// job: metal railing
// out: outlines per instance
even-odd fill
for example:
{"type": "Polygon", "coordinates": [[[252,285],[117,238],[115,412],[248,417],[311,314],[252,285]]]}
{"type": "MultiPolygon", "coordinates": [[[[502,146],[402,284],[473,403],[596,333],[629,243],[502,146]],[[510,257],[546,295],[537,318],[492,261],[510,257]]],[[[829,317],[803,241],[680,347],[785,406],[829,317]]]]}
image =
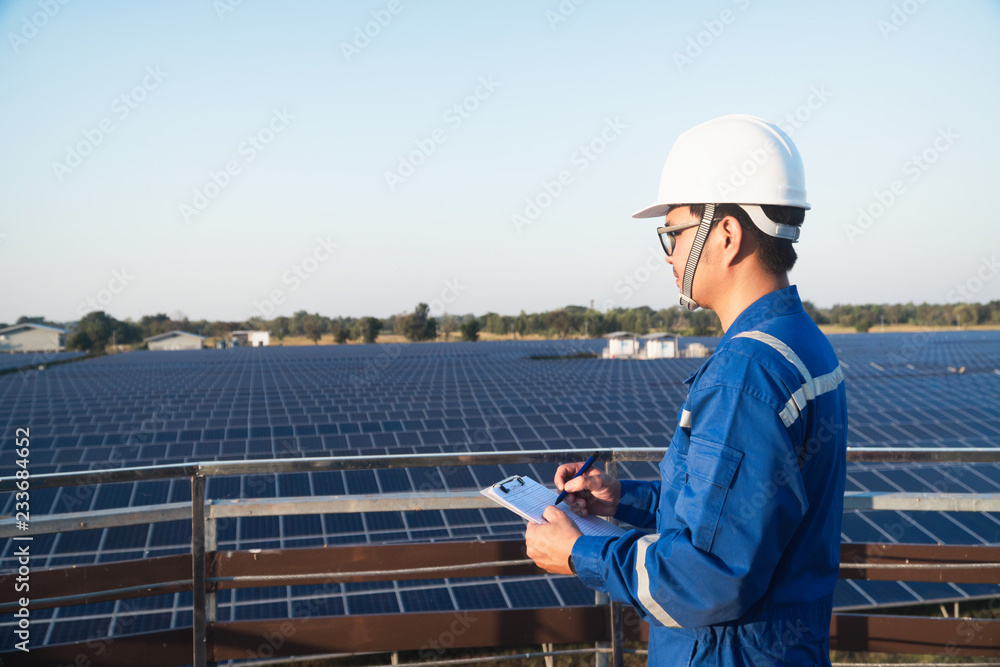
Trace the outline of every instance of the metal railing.
{"type": "MultiPolygon", "coordinates": [[[[32,517],[31,535],[189,519],[192,529],[191,556],[168,556],[145,560],[156,573],[136,571],[134,561],[87,567],[104,575],[101,587],[70,582],[56,570],[49,584],[57,595],[33,596],[32,607],[42,608],[187,590],[193,591],[189,654],[197,667],[234,652],[219,651],[221,637],[242,633],[233,645],[266,631],[266,624],[235,629],[235,623],[216,623],[216,590],[282,582],[299,583],[416,579],[447,574],[454,578],[506,574],[541,574],[523,555],[523,541],[418,544],[407,548],[401,560],[392,554],[403,550],[380,547],[343,547],[337,549],[355,559],[335,572],[327,572],[330,550],[299,549],[245,552],[217,552],[217,522],[221,519],[251,516],[484,508],[497,506],[477,492],[450,492],[428,489],[408,493],[205,501],[206,478],[215,476],[351,470],[545,463],[562,463],[580,457],[579,450],[562,450],[304,458],[190,463],[30,476],[31,489],[187,478],[191,485],[191,502],[32,517]],[[382,564],[376,568],[363,564],[372,560],[382,564]],[[460,554],[462,544],[472,546],[460,554]]],[[[644,639],[634,612],[604,598],[598,606],[549,610],[500,610],[483,617],[510,624],[514,614],[526,614],[587,631],[579,635],[561,633],[549,626],[546,632],[529,631],[533,644],[568,643],[564,640],[596,635],[608,639],[591,649],[579,649],[594,654],[599,664],[622,665],[625,638],[644,639]]],[[[845,495],[845,509],[1000,511],[1000,494],[953,494],[863,493],[845,495]]],[[[887,548],[846,559],[843,576],[883,579],[902,576],[891,570],[905,569],[908,580],[940,580],[941,563],[923,550],[899,552],[900,545],[883,545],[887,548]]],[[[999,462],[1000,448],[848,448],[849,462],[999,462]]],[[[1000,581],[1000,553],[981,557],[969,550],[991,547],[944,547],[964,578],[952,581],[1000,581]]],[[[659,462],[666,449],[602,449],[599,457],[610,474],[617,475],[619,462],[659,462]]],[[[336,619],[346,633],[358,634],[358,619],[375,628],[389,629],[395,622],[388,618],[349,616],[336,619]]],[[[20,536],[14,519],[0,520],[0,537],[20,536]]],[[[333,621],[326,616],[324,629],[316,629],[313,642],[298,642],[304,646],[317,646],[333,621]]],[[[17,478],[0,478],[0,491],[14,491],[17,478]]],[[[13,608],[15,601],[0,597],[0,612],[13,608]]],[[[120,654],[128,656],[128,639],[119,640],[120,654]]],[[[157,633],[162,636],[183,637],[183,630],[157,633]]],[[[842,614],[834,625],[852,622],[842,614]]],[[[482,646],[510,645],[503,636],[499,642],[482,646]]],[[[406,614],[410,618],[435,614],[406,614]]],[[[302,629],[300,637],[314,636],[302,629]]],[[[355,647],[373,647],[360,641],[355,647]]]]}

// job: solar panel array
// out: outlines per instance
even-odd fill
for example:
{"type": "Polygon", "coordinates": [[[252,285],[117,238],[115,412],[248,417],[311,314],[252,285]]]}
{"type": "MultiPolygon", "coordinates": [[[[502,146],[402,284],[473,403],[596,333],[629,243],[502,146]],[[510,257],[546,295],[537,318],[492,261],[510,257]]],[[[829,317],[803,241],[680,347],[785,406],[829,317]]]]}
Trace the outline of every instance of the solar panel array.
{"type": "MultiPolygon", "coordinates": [[[[0,377],[0,418],[4,419],[0,460],[13,460],[13,429],[31,426],[32,473],[195,461],[284,457],[668,446],[687,387],[682,381],[705,360],[614,361],[597,359],[535,360],[528,358],[600,351],[604,341],[566,341],[283,347],[130,353],[0,377]]],[[[850,414],[850,446],[997,446],[1000,442],[1000,332],[951,332],[939,334],[879,334],[830,336],[846,373],[850,414]]],[[[573,577],[550,577],[344,584],[317,596],[315,586],[280,586],[219,592],[219,619],[553,606],[591,603],[594,595],[573,577]]],[[[219,527],[219,549],[281,548],[446,540],[520,538],[524,524],[507,510],[495,509],[241,518],[219,527]]],[[[208,479],[207,496],[212,499],[478,489],[515,472],[550,481],[555,465],[508,465],[458,468],[296,473],[208,479]]],[[[191,625],[190,593],[33,611],[33,625],[45,644],[78,641],[100,636],[191,625]]],[[[174,522],[35,537],[34,568],[77,565],[190,552],[190,523],[174,522]]],[[[939,544],[1000,544],[1000,516],[984,513],[854,511],[845,514],[842,540],[939,544]]],[[[995,464],[851,464],[847,491],[1000,492],[1000,471],[995,464]]],[[[136,506],[189,500],[187,479],[105,485],[95,489],[34,489],[31,498],[34,515],[136,506]]],[[[999,586],[843,581],[837,587],[835,606],[848,608],[996,595],[999,586]]],[[[622,475],[649,480],[658,474],[655,464],[635,463],[622,466],[622,475]]],[[[0,553],[3,571],[14,569],[10,541],[0,553]]],[[[12,514],[13,496],[2,498],[3,514],[12,514]]]]}
{"type": "Polygon", "coordinates": [[[4,371],[22,368],[33,368],[37,369],[37,366],[65,360],[85,356],[86,352],[40,352],[38,353],[0,353],[0,371],[4,371]]]}

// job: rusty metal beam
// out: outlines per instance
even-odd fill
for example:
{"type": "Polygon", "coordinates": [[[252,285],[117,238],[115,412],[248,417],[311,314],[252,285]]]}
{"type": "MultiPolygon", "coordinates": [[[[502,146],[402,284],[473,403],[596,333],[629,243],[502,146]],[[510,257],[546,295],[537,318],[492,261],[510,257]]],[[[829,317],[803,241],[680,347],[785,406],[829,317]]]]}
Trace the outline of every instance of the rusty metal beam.
{"type": "MultiPolygon", "coordinates": [[[[610,622],[607,606],[518,610],[504,610],[320,617],[217,623],[209,624],[210,660],[301,656],[328,653],[418,650],[440,658],[440,649],[520,646],[547,643],[587,643],[609,640],[610,622]]],[[[831,649],[849,651],[1000,657],[1000,620],[930,618],[907,616],[869,616],[837,613],[831,623],[831,649]]],[[[190,664],[191,628],[32,649],[30,654],[14,651],[0,654],[4,665],[42,667],[76,664],[80,656],[94,665],[130,666],[149,663],[150,655],[156,655],[156,664],[165,667],[190,664]]],[[[648,641],[648,627],[629,607],[622,616],[626,640],[648,641]]]]}
{"type": "Polygon", "coordinates": [[[534,565],[492,566],[434,574],[388,574],[364,576],[351,576],[352,572],[384,571],[521,560],[526,559],[523,540],[498,540],[493,541],[425,543],[400,545],[345,546],[341,547],[217,552],[210,557],[210,570],[218,588],[242,588],[278,584],[278,582],[244,581],[225,581],[229,577],[253,576],[264,573],[271,575],[298,575],[323,572],[337,572],[339,577],[318,576],[308,579],[295,579],[294,584],[325,583],[333,580],[357,582],[493,576],[538,575],[545,573],[534,565]]]}
{"type": "Polygon", "coordinates": [[[841,564],[840,577],[846,579],[971,583],[997,583],[1000,579],[1000,547],[986,546],[964,546],[859,543],[841,545],[841,564]],[[923,564],[927,567],[912,567],[923,564]],[[970,566],[963,568],[958,564],[970,566]],[[901,565],[908,567],[894,567],[901,565]]]}
{"type": "Polygon", "coordinates": [[[831,648],[836,650],[937,655],[950,656],[960,655],[969,656],[1000,657],[1000,620],[959,619],[904,616],[869,616],[849,614],[838,614],[833,617],[831,627],[831,648]]]}
{"type": "Polygon", "coordinates": [[[156,632],[88,640],[80,643],[33,647],[30,652],[13,651],[0,653],[0,663],[5,667],[63,667],[81,665],[89,665],[105,667],[134,667],[138,665],[156,665],[160,667],[173,667],[191,664],[192,630],[188,628],[156,632]]]}
{"type": "MultiPolygon", "coordinates": [[[[522,540],[499,540],[490,541],[408,544],[405,549],[377,545],[208,553],[210,577],[250,576],[265,573],[271,575],[295,575],[335,571],[342,575],[338,580],[367,581],[439,578],[443,575],[414,574],[369,576],[351,576],[352,572],[405,569],[525,559],[522,540]]],[[[187,553],[146,559],[36,571],[32,573],[32,608],[60,607],[60,602],[46,602],[48,598],[82,595],[74,604],[161,594],[191,589],[189,584],[154,588],[159,583],[191,579],[191,557],[187,553]]],[[[959,563],[974,564],[1000,563],[1000,547],[878,544],[842,544],[841,562],[859,567],[842,567],[841,578],[901,581],[937,581],[963,583],[995,583],[1000,580],[1000,566],[964,569],[939,566],[959,563]],[[864,565],[901,564],[926,564],[927,568],[881,569],[864,565]]],[[[451,578],[542,574],[532,565],[509,566],[490,566],[446,574],[451,578]]],[[[259,581],[217,581],[218,588],[242,588],[266,585],[259,581]]],[[[0,606],[14,604],[18,596],[11,587],[0,587],[0,606]]],[[[296,584],[323,583],[330,581],[329,577],[317,576],[311,579],[297,579],[296,584]]]]}
{"type": "Polygon", "coordinates": [[[211,624],[214,643],[214,660],[245,659],[250,655],[282,657],[328,653],[376,652],[414,650],[438,657],[447,648],[499,647],[608,641],[610,624],[607,607],[568,607],[541,609],[472,611],[301,618],[281,621],[244,621],[211,624]]]}
{"type": "MultiPolygon", "coordinates": [[[[58,607],[60,603],[46,603],[45,599],[76,595],[91,595],[72,604],[163,594],[191,589],[190,585],[184,586],[170,586],[145,592],[139,591],[129,595],[105,594],[100,592],[124,588],[152,586],[158,583],[191,579],[191,557],[188,553],[133,561],[123,561],[83,566],[31,571],[31,609],[58,607]]],[[[1,586],[0,591],[0,604],[14,603],[20,594],[15,592],[13,586],[1,586]]]]}

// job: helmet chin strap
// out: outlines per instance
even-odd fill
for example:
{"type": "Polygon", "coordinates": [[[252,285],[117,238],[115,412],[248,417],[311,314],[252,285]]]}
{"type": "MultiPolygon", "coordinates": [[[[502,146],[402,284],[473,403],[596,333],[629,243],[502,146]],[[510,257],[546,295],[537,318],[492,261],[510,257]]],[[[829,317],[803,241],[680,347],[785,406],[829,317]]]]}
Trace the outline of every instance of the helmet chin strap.
{"type": "Polygon", "coordinates": [[[705,210],[690,251],[687,258],[685,267],[680,304],[691,311],[697,310],[700,306],[692,297],[693,280],[703,247],[707,238],[715,212],[715,204],[705,204],[705,210]]]}

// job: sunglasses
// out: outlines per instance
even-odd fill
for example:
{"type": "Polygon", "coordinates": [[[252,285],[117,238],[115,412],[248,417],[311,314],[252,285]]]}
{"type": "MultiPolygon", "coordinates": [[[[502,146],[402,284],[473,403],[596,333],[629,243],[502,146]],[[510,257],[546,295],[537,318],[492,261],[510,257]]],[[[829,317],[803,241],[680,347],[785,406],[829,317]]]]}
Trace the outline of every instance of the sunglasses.
{"type": "Polygon", "coordinates": [[[696,221],[677,225],[657,228],[657,232],[662,246],[666,254],[670,256],[676,246],[676,237],[677,233],[683,230],[700,225],[701,221],[696,221]]]}

